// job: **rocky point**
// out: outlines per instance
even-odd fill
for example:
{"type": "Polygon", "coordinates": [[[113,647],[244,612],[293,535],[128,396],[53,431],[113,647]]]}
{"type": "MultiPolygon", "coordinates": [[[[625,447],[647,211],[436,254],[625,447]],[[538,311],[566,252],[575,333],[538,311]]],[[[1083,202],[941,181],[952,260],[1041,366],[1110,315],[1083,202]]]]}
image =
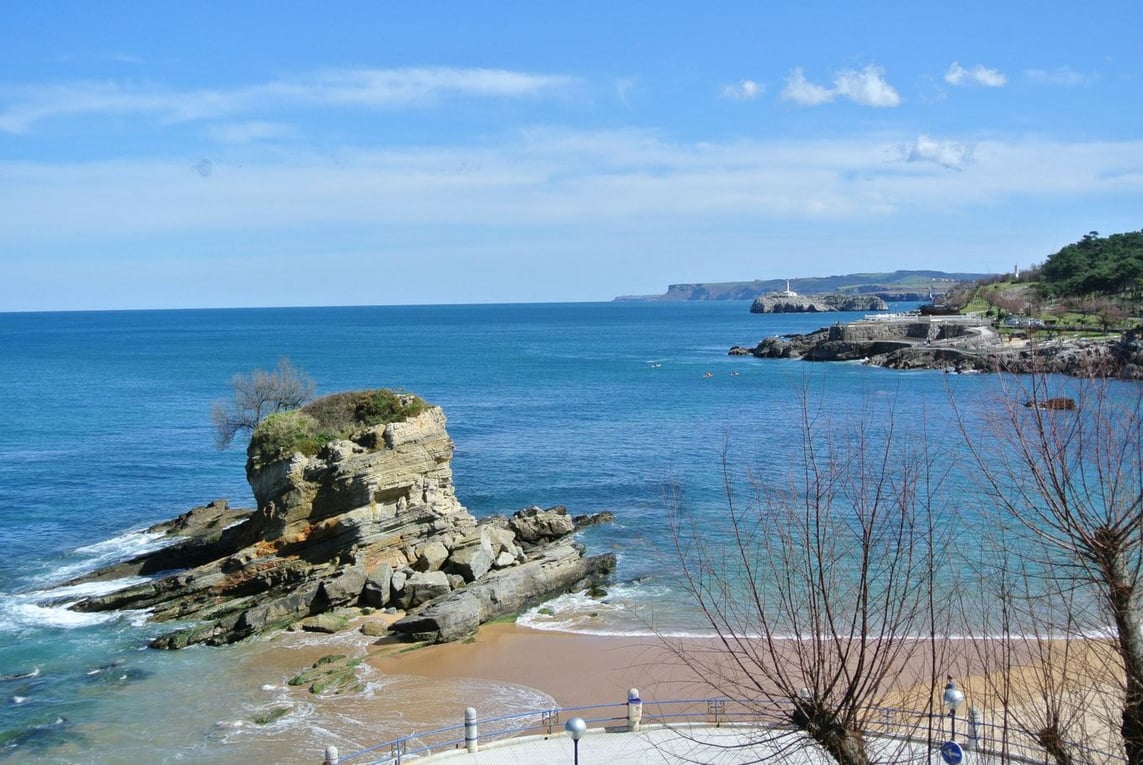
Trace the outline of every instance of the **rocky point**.
{"type": "Polygon", "coordinates": [[[577,527],[602,520],[595,516],[572,520],[565,507],[525,509],[512,517],[475,518],[457,501],[452,481],[451,460],[454,448],[442,409],[425,405],[418,413],[397,421],[345,430],[344,435],[321,444],[312,455],[290,448],[279,454],[260,448],[257,430],[248,451],[247,474],[258,507],[252,511],[233,511],[219,499],[152,530],[172,536],[171,546],[90,574],[76,582],[143,576],[147,581],[77,603],[76,610],[146,609],[154,622],[170,623],[175,629],[151,642],[154,647],[177,648],[196,643],[227,644],[269,631],[300,625],[332,630],[330,616],[345,608],[395,608],[409,614],[393,626],[396,634],[414,640],[449,641],[471,634],[480,624],[605,577],[615,567],[613,554],[585,557],[583,547],[571,538],[577,527]]]}

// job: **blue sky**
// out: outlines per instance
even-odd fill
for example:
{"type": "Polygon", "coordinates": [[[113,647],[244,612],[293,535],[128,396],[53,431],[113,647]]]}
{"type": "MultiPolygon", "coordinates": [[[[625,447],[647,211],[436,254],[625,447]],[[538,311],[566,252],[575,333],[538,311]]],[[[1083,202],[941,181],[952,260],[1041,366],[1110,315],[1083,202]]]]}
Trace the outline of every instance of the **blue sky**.
{"type": "Polygon", "coordinates": [[[1105,234],[1143,229],[1143,2],[719,2],[339,2],[324,8],[301,2],[14,2],[0,6],[0,311],[126,308],[578,301],[663,292],[669,283],[798,277],[900,269],[994,272],[1032,265],[1093,229],[1105,234]]]}

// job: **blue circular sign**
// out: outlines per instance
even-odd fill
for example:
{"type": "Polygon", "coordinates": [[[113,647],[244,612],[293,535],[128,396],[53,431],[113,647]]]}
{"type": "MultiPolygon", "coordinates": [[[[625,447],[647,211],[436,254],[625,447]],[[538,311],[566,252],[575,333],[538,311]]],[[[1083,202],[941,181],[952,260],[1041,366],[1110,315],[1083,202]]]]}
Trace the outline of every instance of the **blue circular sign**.
{"type": "Polygon", "coordinates": [[[964,753],[962,747],[954,741],[948,741],[943,744],[940,749],[941,757],[947,765],[959,765],[963,761],[964,753]]]}

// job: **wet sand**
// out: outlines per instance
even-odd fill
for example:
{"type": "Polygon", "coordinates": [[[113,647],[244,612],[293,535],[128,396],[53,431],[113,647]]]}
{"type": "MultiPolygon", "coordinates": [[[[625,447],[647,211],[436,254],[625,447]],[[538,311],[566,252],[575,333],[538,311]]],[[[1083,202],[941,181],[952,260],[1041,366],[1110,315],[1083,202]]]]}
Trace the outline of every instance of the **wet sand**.
{"type": "Polygon", "coordinates": [[[637,688],[643,698],[695,698],[710,695],[709,687],[697,679],[685,665],[680,665],[657,637],[608,637],[535,630],[511,624],[490,624],[482,627],[474,641],[456,644],[427,646],[408,653],[370,658],[370,664],[388,675],[408,674],[438,680],[473,678],[535,687],[550,695],[560,707],[568,707],[625,702],[629,688],[637,688]]]}

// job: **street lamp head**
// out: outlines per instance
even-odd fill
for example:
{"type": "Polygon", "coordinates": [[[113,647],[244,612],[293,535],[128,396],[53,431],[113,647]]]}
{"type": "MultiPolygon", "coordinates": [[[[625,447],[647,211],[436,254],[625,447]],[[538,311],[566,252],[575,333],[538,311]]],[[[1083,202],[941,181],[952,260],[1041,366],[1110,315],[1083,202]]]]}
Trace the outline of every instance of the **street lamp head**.
{"type": "Polygon", "coordinates": [[[953,679],[949,676],[943,695],[943,701],[950,714],[955,714],[957,710],[963,702],[965,698],[964,693],[957,688],[953,679]]]}
{"type": "Polygon", "coordinates": [[[565,730],[574,742],[578,742],[586,731],[588,726],[582,718],[578,717],[573,717],[566,722],[565,726],[565,730]]]}

